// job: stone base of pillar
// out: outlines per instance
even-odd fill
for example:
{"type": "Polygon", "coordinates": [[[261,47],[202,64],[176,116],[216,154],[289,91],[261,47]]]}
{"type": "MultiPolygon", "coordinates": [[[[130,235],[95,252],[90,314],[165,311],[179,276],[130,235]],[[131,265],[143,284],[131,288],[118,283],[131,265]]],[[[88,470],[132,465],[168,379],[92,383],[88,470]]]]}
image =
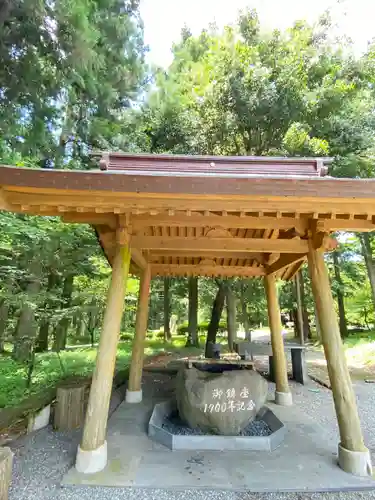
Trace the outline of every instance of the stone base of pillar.
{"type": "Polygon", "coordinates": [[[282,406],[289,406],[293,405],[292,394],[291,392],[281,392],[275,391],[275,403],[282,406]]]}
{"type": "Polygon", "coordinates": [[[338,448],[338,461],[339,465],[344,471],[352,474],[358,476],[372,476],[372,467],[370,454],[367,448],[363,451],[354,451],[348,450],[343,447],[339,443],[338,448]]]}
{"type": "Polygon", "coordinates": [[[78,447],[75,466],[77,471],[81,473],[88,474],[92,474],[100,471],[104,469],[107,463],[107,442],[105,441],[103,445],[96,449],[87,451],[86,450],[82,450],[80,446],[78,447]]]}
{"type": "Polygon", "coordinates": [[[140,403],[142,400],[142,395],[143,397],[142,390],[136,391],[127,390],[126,393],[125,401],[128,403],[140,403]]]}

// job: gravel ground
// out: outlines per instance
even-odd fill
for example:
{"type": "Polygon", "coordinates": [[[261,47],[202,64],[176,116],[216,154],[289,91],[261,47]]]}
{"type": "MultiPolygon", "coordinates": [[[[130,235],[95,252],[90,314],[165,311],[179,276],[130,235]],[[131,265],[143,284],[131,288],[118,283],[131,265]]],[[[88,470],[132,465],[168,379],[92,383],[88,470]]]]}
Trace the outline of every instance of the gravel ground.
{"type": "MultiPolygon", "coordinates": [[[[9,500],[167,500],[190,500],[193,496],[195,500],[336,500],[375,500],[375,490],[370,492],[359,492],[315,494],[295,493],[283,494],[277,493],[271,494],[239,493],[224,491],[194,490],[181,490],[175,491],[122,488],[88,488],[84,487],[74,488],[60,488],[60,482],[62,477],[73,464],[79,439],[79,433],[57,433],[48,428],[18,439],[10,445],[15,454],[12,486],[10,492],[9,500]]],[[[333,405],[331,391],[313,383],[307,387],[291,383],[295,403],[324,426],[333,440],[338,441],[337,425],[333,405]]],[[[375,385],[358,382],[355,387],[366,444],[370,449],[375,464],[375,385]]],[[[146,386],[149,391],[150,384],[146,381],[146,386]]],[[[275,390],[270,383],[270,391],[275,390]]]]}
{"type": "MultiPolygon", "coordinates": [[[[180,419],[178,415],[173,415],[170,417],[165,419],[162,427],[171,433],[175,435],[203,435],[206,434],[197,428],[193,429],[186,426],[180,419]]],[[[242,436],[269,436],[272,432],[270,428],[265,421],[261,420],[257,420],[250,423],[239,435],[242,436]]]]}

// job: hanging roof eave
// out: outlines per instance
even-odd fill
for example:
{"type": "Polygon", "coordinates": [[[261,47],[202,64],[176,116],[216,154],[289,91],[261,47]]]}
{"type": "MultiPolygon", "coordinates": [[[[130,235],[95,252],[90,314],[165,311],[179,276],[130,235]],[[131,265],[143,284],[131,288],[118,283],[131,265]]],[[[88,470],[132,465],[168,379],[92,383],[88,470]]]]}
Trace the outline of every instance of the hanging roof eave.
{"type": "MultiPolygon", "coordinates": [[[[285,279],[292,277],[307,255],[307,238],[312,229],[326,235],[338,230],[349,231],[372,231],[375,227],[375,179],[339,179],[314,175],[291,175],[259,174],[231,171],[219,171],[213,177],[209,172],[165,171],[150,171],[133,161],[133,167],[114,171],[83,171],[47,170],[0,166],[0,208],[15,212],[39,215],[57,215],[67,222],[89,223],[96,229],[105,252],[110,261],[119,225],[128,225],[132,232],[133,260],[135,268],[141,269],[151,261],[154,275],[259,276],[272,272],[285,279]]],[[[230,163],[227,157],[222,162],[230,163]]]]}

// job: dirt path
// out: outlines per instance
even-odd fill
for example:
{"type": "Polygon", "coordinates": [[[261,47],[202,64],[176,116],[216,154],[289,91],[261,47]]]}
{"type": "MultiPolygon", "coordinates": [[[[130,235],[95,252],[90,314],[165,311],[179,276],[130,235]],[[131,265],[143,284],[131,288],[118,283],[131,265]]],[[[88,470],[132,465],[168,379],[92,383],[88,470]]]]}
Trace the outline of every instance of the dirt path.
{"type": "MultiPolygon", "coordinates": [[[[307,346],[306,353],[306,361],[309,375],[312,379],[328,388],[331,388],[326,362],[323,350],[320,348],[312,346],[307,346]]],[[[364,381],[375,382],[375,364],[371,365],[367,365],[352,356],[351,357],[347,356],[348,367],[353,381],[364,381]]],[[[259,342],[270,342],[270,334],[266,331],[261,330],[253,332],[253,340],[259,342]]],[[[257,365],[264,367],[267,367],[267,359],[257,361],[257,365]]],[[[289,371],[292,369],[289,361],[289,371]]],[[[284,336],[288,333],[284,332],[284,336]]]]}

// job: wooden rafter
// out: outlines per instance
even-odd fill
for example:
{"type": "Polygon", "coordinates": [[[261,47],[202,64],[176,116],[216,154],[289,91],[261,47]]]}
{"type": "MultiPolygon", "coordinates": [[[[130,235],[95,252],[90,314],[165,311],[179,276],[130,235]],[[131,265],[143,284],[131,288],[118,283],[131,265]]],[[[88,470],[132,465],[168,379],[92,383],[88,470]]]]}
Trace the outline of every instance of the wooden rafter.
{"type": "Polygon", "coordinates": [[[175,226],[198,227],[212,227],[219,226],[224,228],[263,229],[272,228],[285,229],[296,228],[300,234],[307,230],[308,224],[307,220],[295,219],[292,217],[283,217],[279,219],[269,216],[242,216],[228,215],[224,216],[216,215],[202,215],[196,214],[189,216],[182,212],[174,212],[174,216],[164,215],[162,214],[153,216],[147,215],[132,215],[132,223],[134,232],[140,231],[146,227],[151,226],[175,226]]]}
{"type": "Polygon", "coordinates": [[[281,219],[281,214],[289,213],[293,215],[297,207],[301,216],[311,216],[315,213],[319,219],[320,213],[353,214],[353,218],[347,226],[356,229],[356,222],[360,231],[364,221],[355,216],[367,213],[371,216],[375,216],[375,198],[352,198],[326,197],[312,196],[308,197],[297,194],[286,196],[270,196],[266,198],[262,196],[223,196],[200,197],[169,194],[163,196],[145,192],[142,197],[126,192],[120,194],[112,191],[88,191],[68,190],[62,191],[56,190],[33,190],[36,192],[21,192],[3,188],[3,201],[5,208],[17,212],[24,212],[34,214],[41,213],[40,207],[44,206],[47,211],[46,215],[61,214],[79,207],[83,212],[102,213],[122,213],[140,208],[146,211],[152,211],[156,214],[167,210],[184,211],[222,211],[223,204],[227,207],[228,217],[230,212],[274,212],[279,213],[281,219]],[[318,206],[319,212],[315,212],[318,206]]]}
{"type": "Polygon", "coordinates": [[[235,276],[246,277],[251,277],[264,276],[265,272],[263,268],[259,267],[255,268],[243,266],[198,265],[188,265],[180,264],[176,265],[158,264],[151,264],[151,271],[153,276],[216,276],[231,277],[235,276]]]}
{"type": "MultiPolygon", "coordinates": [[[[153,262],[158,261],[162,257],[178,257],[191,259],[198,258],[209,258],[218,259],[223,257],[223,252],[219,250],[194,250],[190,251],[168,250],[155,250],[150,253],[150,261],[153,262]]],[[[262,264],[264,263],[264,257],[262,253],[258,252],[239,252],[233,251],[230,255],[232,259],[253,259],[262,264]]]]}

